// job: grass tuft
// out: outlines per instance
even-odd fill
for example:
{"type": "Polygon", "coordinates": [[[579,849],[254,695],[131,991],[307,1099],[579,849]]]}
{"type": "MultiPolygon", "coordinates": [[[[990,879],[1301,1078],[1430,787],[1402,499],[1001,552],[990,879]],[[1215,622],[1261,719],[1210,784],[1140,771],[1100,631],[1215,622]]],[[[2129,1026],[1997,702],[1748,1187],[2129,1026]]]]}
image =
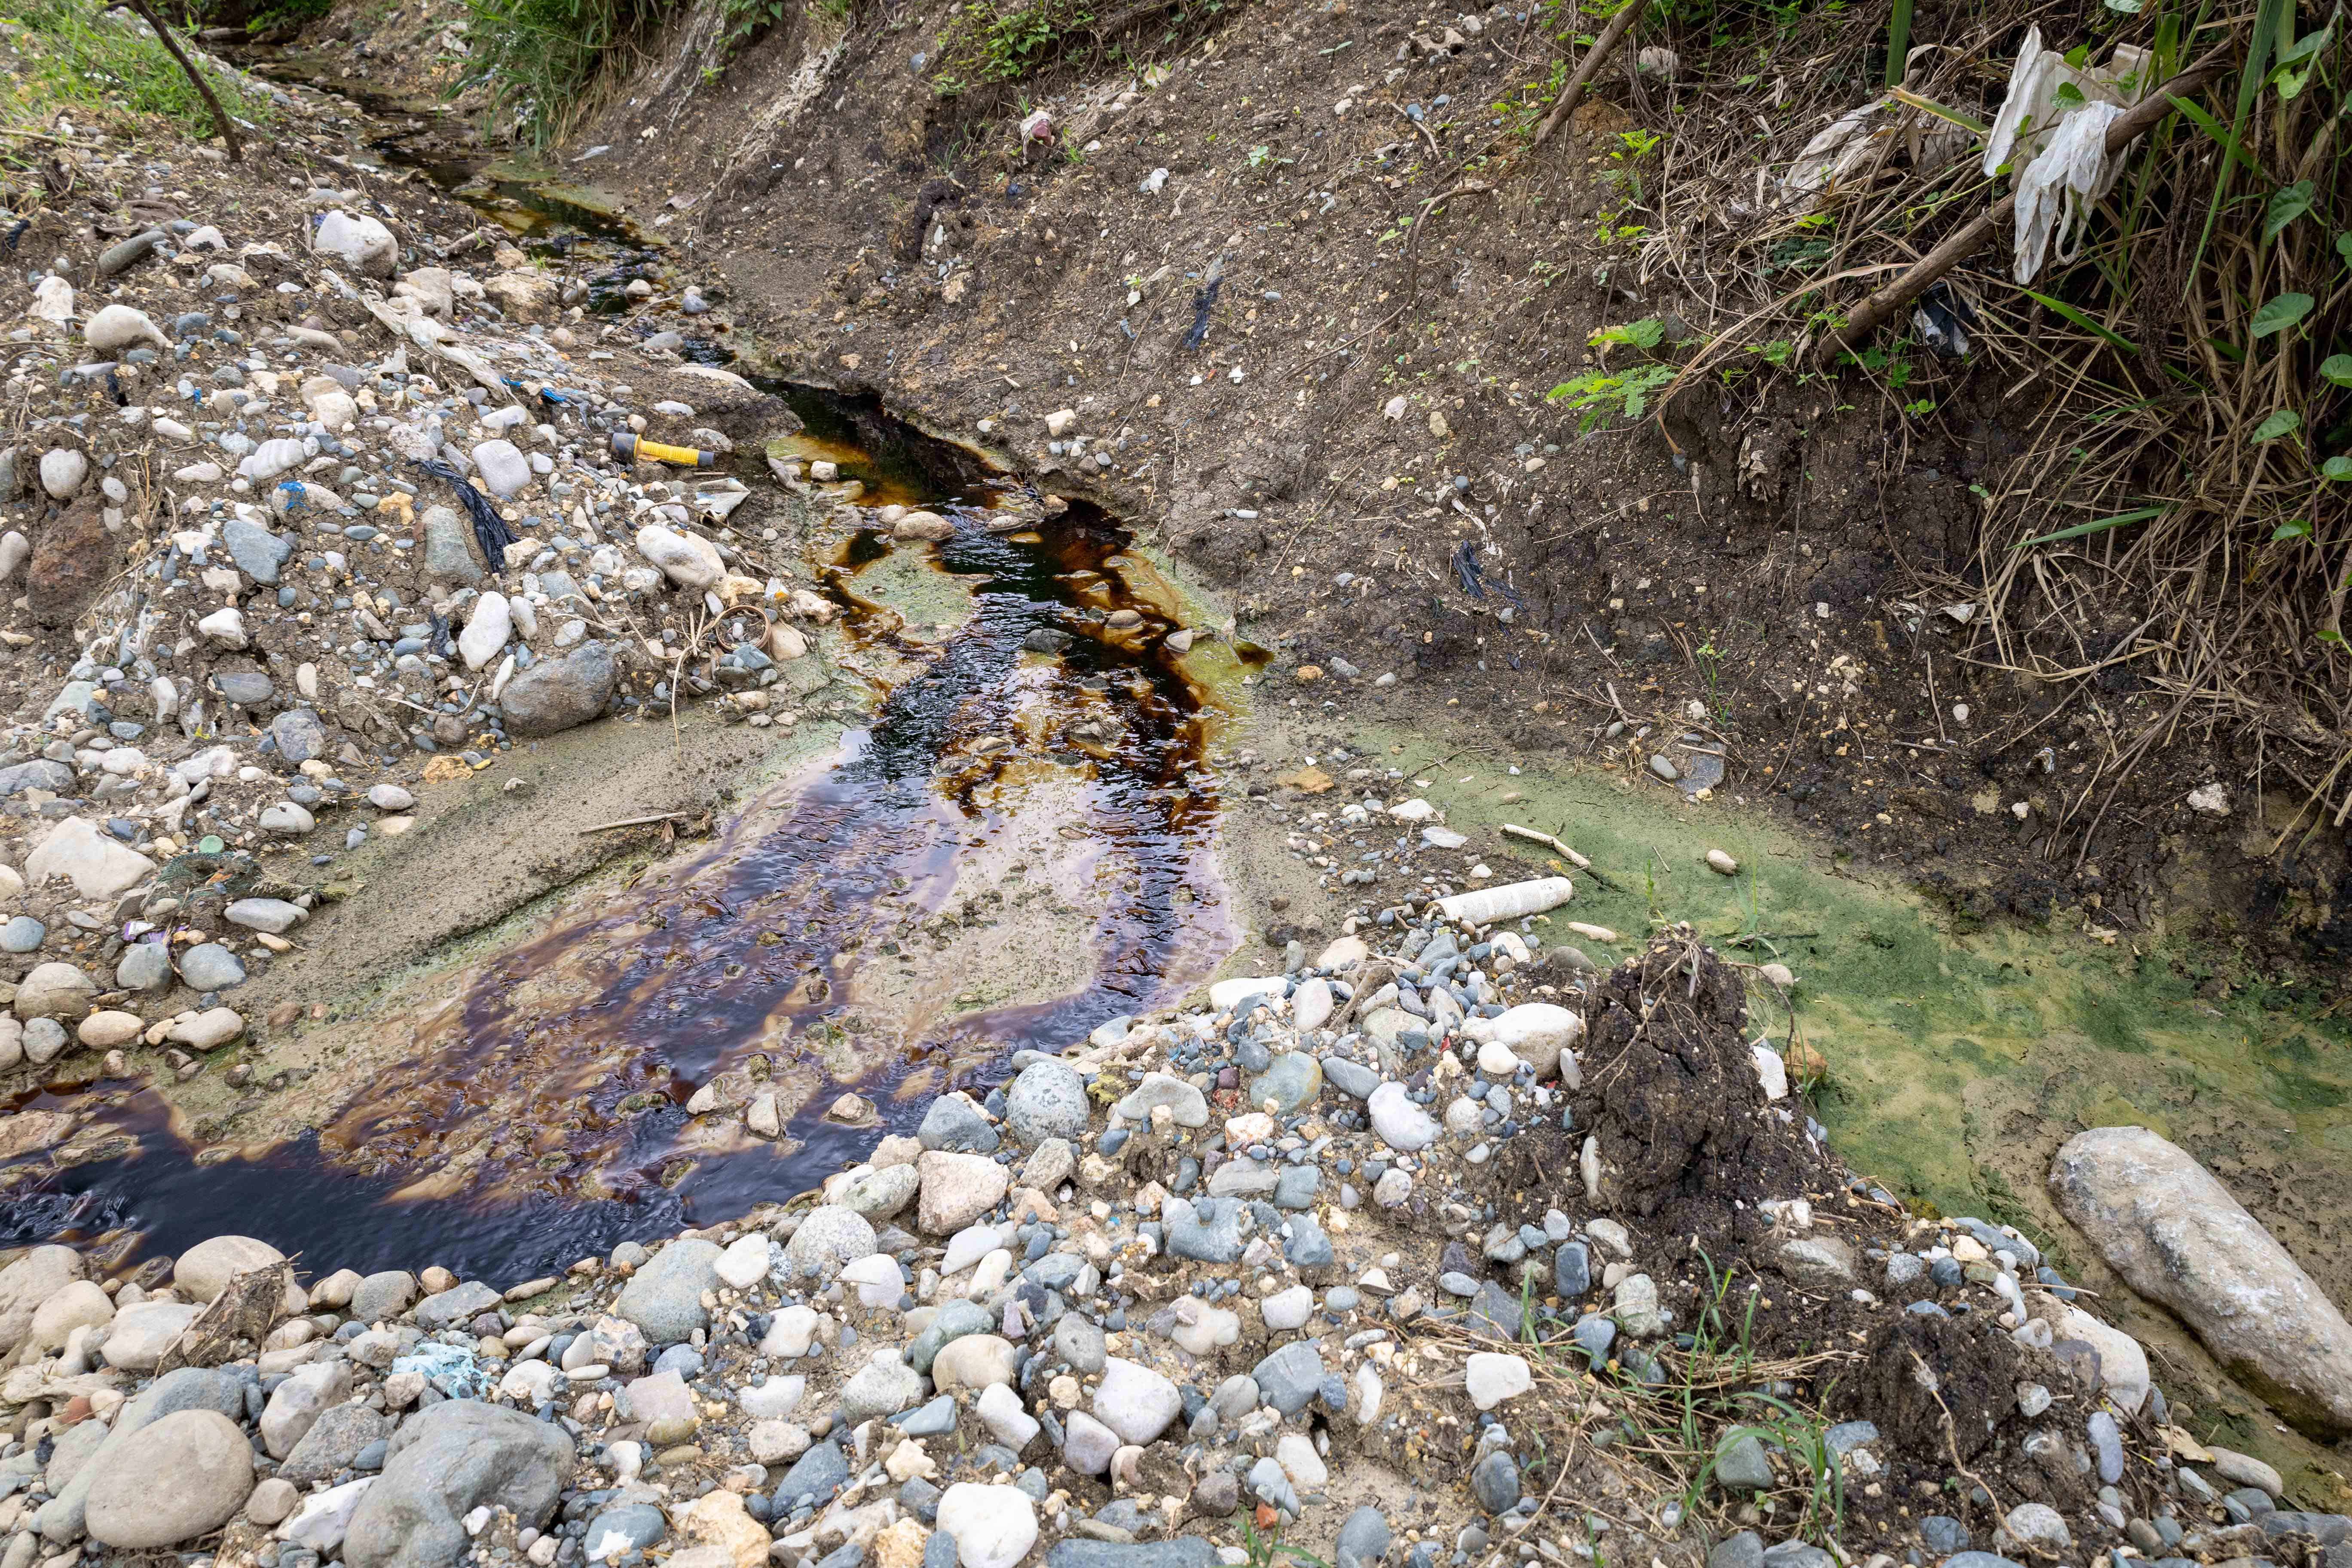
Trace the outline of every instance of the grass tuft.
{"type": "MultiPolygon", "coordinates": [[[[144,26],[122,13],[105,14],[93,0],[20,0],[0,12],[0,73],[5,73],[6,91],[0,99],[0,122],[14,130],[49,124],[61,110],[83,110],[111,122],[124,116],[160,116],[183,134],[204,139],[215,133],[211,113],[176,62],[144,26]]],[[[198,66],[229,113],[251,123],[266,122],[272,113],[269,99],[236,74],[211,68],[197,56],[198,66]]]]}
{"type": "Polygon", "coordinates": [[[496,119],[512,127],[518,138],[539,150],[559,141],[593,109],[591,89],[614,49],[625,47],[658,21],[663,8],[656,0],[468,0],[470,58],[464,84],[486,89],[496,119]]]}

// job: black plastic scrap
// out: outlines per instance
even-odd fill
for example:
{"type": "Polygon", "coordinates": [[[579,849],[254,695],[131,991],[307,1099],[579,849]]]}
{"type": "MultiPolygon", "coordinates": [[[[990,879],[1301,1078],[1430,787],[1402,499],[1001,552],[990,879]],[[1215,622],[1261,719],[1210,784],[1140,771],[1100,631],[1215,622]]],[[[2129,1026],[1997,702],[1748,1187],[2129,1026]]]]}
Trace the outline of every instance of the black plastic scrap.
{"type": "Polygon", "coordinates": [[[496,576],[505,565],[505,548],[517,538],[486,497],[452,465],[436,458],[415,461],[416,468],[450,484],[473,521],[477,539],[483,552],[489,570],[496,576]]]}
{"type": "MultiPolygon", "coordinates": [[[[1482,568],[1476,558],[1475,546],[1472,541],[1465,540],[1457,547],[1451,559],[1451,565],[1459,584],[1470,597],[1482,599],[1486,596],[1486,585],[1482,568]]],[[[1523,605],[1522,598],[1507,582],[1498,582],[1493,584],[1495,590],[1516,608],[1523,605]]]]}
{"type": "Polygon", "coordinates": [[[1965,297],[1954,290],[1948,281],[1938,280],[1920,299],[1914,310],[1913,325],[1927,347],[1940,358],[1964,359],[1971,347],[1967,329],[1976,324],[1979,317],[1965,297]]]}
{"type": "Polygon", "coordinates": [[[1465,539],[1458,546],[1452,558],[1452,568],[1462,589],[1473,598],[1484,598],[1483,573],[1476,560],[1474,542],[1465,539]]]}
{"type": "Polygon", "coordinates": [[[1182,346],[1188,350],[1198,350],[1202,344],[1209,327],[1212,310],[1222,288],[1223,277],[1213,275],[1205,286],[1196,291],[1194,301],[1194,320],[1182,346]]]}

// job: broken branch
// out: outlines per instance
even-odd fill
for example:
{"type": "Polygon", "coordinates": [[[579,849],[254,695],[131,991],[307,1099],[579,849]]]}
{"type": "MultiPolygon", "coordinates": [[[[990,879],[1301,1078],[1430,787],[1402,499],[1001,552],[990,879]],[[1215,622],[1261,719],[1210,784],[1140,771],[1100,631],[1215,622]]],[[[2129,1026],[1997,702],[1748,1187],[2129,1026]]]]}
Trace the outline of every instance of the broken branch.
{"type": "Polygon", "coordinates": [[[228,159],[232,163],[242,162],[241,142],[234,122],[214,93],[210,86],[160,17],[144,0],[113,0],[107,9],[129,8],[148,23],[191,82],[210,111],[216,130],[226,143],[228,159]]]}
{"type": "Polygon", "coordinates": [[[1622,9],[1612,18],[1587,54],[1584,60],[1538,131],[1532,145],[1539,149],[1572,112],[1601,68],[1629,33],[1636,13],[1642,8],[1642,0],[1628,0],[1622,9]]]}

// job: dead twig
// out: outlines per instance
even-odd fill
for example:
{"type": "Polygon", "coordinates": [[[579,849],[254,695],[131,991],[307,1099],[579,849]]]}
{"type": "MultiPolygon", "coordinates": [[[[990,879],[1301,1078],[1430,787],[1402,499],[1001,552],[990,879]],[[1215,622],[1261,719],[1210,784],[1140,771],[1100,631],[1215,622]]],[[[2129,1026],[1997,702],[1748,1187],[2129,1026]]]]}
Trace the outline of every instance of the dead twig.
{"type": "Polygon", "coordinates": [[[578,829],[578,833],[586,834],[666,822],[688,820],[691,814],[684,812],[666,812],[623,819],[578,829]]]}
{"type": "Polygon", "coordinates": [[[1504,835],[1521,838],[1550,847],[1580,870],[1591,870],[1591,865],[1588,858],[1553,836],[1511,823],[1505,823],[1499,829],[1504,835]]]}
{"type": "Polygon", "coordinates": [[[1532,145],[1539,150],[1572,112],[1601,68],[1630,33],[1635,16],[1643,7],[1638,0],[1628,0],[1597,38],[1535,135],[1532,145]]]}
{"type": "Polygon", "coordinates": [[[234,122],[215,94],[210,86],[157,13],[143,0],[111,0],[105,9],[127,9],[135,13],[153,29],[161,42],[176,61],[208,108],[216,130],[225,142],[229,163],[242,162],[242,143],[234,122]]]}

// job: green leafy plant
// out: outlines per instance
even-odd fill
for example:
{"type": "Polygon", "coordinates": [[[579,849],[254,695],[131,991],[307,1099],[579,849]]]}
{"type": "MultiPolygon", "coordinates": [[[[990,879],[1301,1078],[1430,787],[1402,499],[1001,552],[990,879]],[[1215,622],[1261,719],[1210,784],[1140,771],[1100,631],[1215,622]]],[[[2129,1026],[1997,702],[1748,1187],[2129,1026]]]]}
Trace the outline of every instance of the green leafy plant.
{"type": "Polygon", "coordinates": [[[720,12],[724,26],[721,37],[720,52],[722,59],[730,57],[758,34],[783,20],[789,13],[788,0],[721,0],[720,12]]]}
{"type": "Polygon", "coordinates": [[[1588,342],[1600,352],[1601,365],[1552,387],[1546,399],[1580,415],[1580,433],[1589,433],[1616,419],[1637,420],[1645,412],[1650,399],[1678,374],[1675,365],[1652,362],[1614,373],[1605,367],[1612,349],[1622,347],[1653,351],[1664,342],[1665,327],[1661,320],[1650,318],[1601,328],[1589,334],[1588,342]]]}
{"type": "Polygon", "coordinates": [[[1596,347],[1623,344],[1646,349],[1655,348],[1663,341],[1664,329],[1661,320],[1653,318],[1601,328],[1589,335],[1588,343],[1596,347]]]}
{"type": "Polygon", "coordinates": [[[1259,181],[1270,179],[1281,169],[1292,165],[1295,160],[1276,155],[1268,145],[1254,145],[1245,158],[1248,174],[1259,181]]]}
{"type": "Polygon", "coordinates": [[[1615,132],[1615,145],[1609,153],[1607,175],[1634,204],[1644,200],[1641,164],[1664,140],[1661,133],[1644,128],[1615,132]]]}
{"type": "Polygon", "coordinates": [[[1646,410],[1650,399],[1678,374],[1673,365],[1654,363],[1635,367],[1619,375],[1598,370],[1588,372],[1553,387],[1546,395],[1548,400],[1580,415],[1580,434],[1607,426],[1612,419],[1638,420],[1646,410]]]}
{"type": "Polygon", "coordinates": [[[940,37],[940,75],[934,82],[944,96],[951,80],[959,92],[970,84],[1007,83],[1024,79],[1059,51],[1066,37],[1089,26],[1095,18],[1079,0],[1028,0],[1014,5],[994,0],[970,0],[953,11],[940,37]]]}
{"type": "Polygon", "coordinates": [[[1903,84],[1913,20],[1914,0],[1894,0],[1888,31],[1888,54],[1885,79],[1887,88],[1900,88],[1903,84]]]}

